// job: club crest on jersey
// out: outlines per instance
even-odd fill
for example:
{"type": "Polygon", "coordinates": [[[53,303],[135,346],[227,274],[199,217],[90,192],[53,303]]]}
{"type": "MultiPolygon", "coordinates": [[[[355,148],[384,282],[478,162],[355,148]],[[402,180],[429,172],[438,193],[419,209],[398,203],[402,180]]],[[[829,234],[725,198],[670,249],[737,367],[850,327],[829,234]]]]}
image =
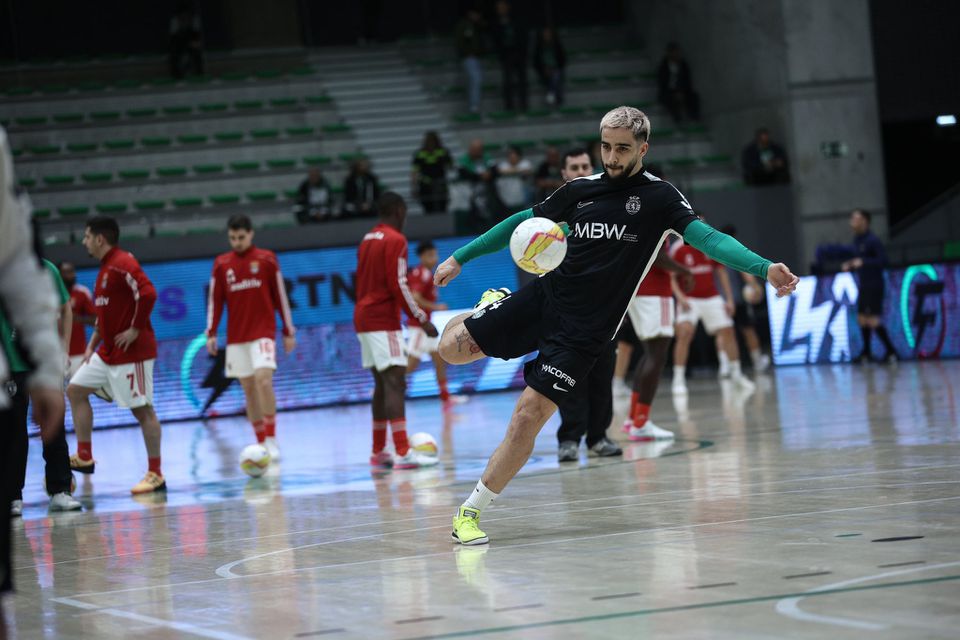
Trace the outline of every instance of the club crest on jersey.
{"type": "Polygon", "coordinates": [[[625,209],[628,214],[634,215],[639,212],[641,208],[641,204],[639,196],[630,196],[625,205],[625,209]]]}
{"type": "Polygon", "coordinates": [[[257,274],[259,271],[259,262],[257,261],[251,261],[250,266],[250,270],[252,274],[257,274]]]}

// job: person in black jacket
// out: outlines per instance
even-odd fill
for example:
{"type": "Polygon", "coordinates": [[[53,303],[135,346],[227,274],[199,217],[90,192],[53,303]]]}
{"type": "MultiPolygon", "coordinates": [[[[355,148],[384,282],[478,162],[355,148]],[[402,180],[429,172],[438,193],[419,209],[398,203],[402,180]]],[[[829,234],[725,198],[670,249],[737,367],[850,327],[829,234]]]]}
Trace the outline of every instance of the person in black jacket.
{"type": "Polygon", "coordinates": [[[673,41],[667,45],[666,54],[658,67],[658,79],[659,101],[668,111],[676,123],[680,123],[687,119],[700,120],[700,113],[699,96],[693,89],[689,65],[686,61],[678,44],[673,41]]]}
{"type": "Polygon", "coordinates": [[[370,170],[370,162],[364,158],[359,158],[353,162],[350,172],[344,181],[344,215],[351,217],[368,217],[376,214],[375,205],[380,196],[381,192],[377,177],[370,170]]]}
{"type": "Polygon", "coordinates": [[[493,35],[502,71],[502,85],[504,108],[512,111],[516,106],[521,111],[526,111],[528,104],[527,63],[527,30],[512,14],[511,4],[505,0],[499,0],[496,4],[496,16],[493,26],[493,35]]]}
{"type": "Polygon", "coordinates": [[[766,128],[759,128],[755,135],[755,141],[746,146],[742,153],[742,165],[745,184],[756,185],[765,185],[790,182],[789,170],[786,153],[782,147],[772,141],[769,132],[766,128]]]}
{"type": "Polygon", "coordinates": [[[566,56],[564,48],[555,29],[551,26],[547,26],[537,32],[534,49],[533,63],[542,84],[546,91],[546,102],[550,105],[562,105],[564,96],[564,72],[566,65],[566,56]]]}
{"type": "Polygon", "coordinates": [[[313,167],[309,170],[308,177],[300,184],[294,211],[298,220],[302,224],[322,222],[338,215],[334,208],[332,192],[330,186],[318,168],[313,167]]]}
{"type": "Polygon", "coordinates": [[[412,183],[413,191],[418,197],[426,214],[446,212],[449,201],[449,191],[447,181],[447,171],[452,169],[452,159],[448,151],[442,144],[438,134],[434,131],[429,131],[425,133],[421,147],[415,154],[413,158],[412,183]]]}

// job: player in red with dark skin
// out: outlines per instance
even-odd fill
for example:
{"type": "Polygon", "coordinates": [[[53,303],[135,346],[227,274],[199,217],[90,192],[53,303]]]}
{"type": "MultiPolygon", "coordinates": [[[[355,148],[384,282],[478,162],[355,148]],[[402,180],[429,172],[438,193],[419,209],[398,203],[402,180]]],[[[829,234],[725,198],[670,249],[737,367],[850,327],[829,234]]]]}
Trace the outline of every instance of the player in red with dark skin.
{"type": "Polygon", "coordinates": [[[428,337],[436,337],[439,333],[415,300],[407,284],[407,266],[408,244],[402,233],[407,210],[403,197],[388,191],[378,200],[379,223],[365,235],[359,247],[356,277],[356,302],[354,312],[354,323],[361,346],[364,368],[369,368],[375,381],[372,402],[373,426],[373,446],[370,460],[371,466],[404,469],[436,464],[436,458],[427,460],[409,447],[406,435],[405,404],[407,356],[402,340],[401,310],[417,320],[428,337]],[[392,431],[397,458],[393,458],[385,448],[388,423],[392,431]]]}
{"type": "Polygon", "coordinates": [[[96,311],[93,301],[92,294],[88,288],[77,283],[76,268],[71,262],[62,262],[59,268],[60,273],[66,287],[70,294],[70,302],[73,320],[73,325],[68,352],[69,363],[68,370],[68,376],[73,374],[79,367],[82,361],[87,345],[85,326],[96,326],[96,311]]]}
{"type": "Polygon", "coordinates": [[[117,247],[120,232],[116,221],[108,217],[96,217],[88,220],[83,242],[90,255],[101,262],[94,293],[97,324],[86,349],[83,363],[71,380],[67,393],[71,406],[79,452],[71,458],[71,468],[84,473],[92,473],[94,469],[92,450],[93,413],[89,400],[91,394],[104,390],[120,405],[130,408],[141,427],[147,451],[149,468],[143,479],[131,491],[136,494],[158,491],[167,488],[160,468],[161,448],[161,426],[152,404],[152,368],[157,355],[157,345],[149,317],[157,298],[157,292],[133,255],[117,247]]]}
{"type": "Polygon", "coordinates": [[[238,378],[244,391],[247,416],[253,427],[258,441],[265,446],[274,460],[279,459],[279,450],[276,440],[276,402],[272,378],[276,367],[274,338],[276,334],[275,315],[278,311],[282,319],[284,352],[289,354],[296,346],[295,333],[289,303],[276,255],[253,245],[254,233],[250,219],[243,215],[235,215],[228,222],[228,238],[232,251],[217,256],[211,277],[208,302],[207,349],[212,356],[218,354],[217,330],[225,304],[228,311],[226,376],[238,378]]]}

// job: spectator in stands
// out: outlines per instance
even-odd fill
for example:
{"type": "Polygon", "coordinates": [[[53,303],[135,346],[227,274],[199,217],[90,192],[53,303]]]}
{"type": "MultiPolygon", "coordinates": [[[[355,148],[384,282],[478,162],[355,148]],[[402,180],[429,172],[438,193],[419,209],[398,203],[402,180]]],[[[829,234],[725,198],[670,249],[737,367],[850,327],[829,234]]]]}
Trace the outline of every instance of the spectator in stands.
{"type": "Polygon", "coordinates": [[[182,1],[177,3],[176,11],[170,22],[170,65],[171,75],[175,78],[182,78],[185,74],[184,57],[193,74],[202,75],[204,71],[202,44],[202,32],[201,21],[199,13],[191,1],[182,1]]]}
{"type": "Polygon", "coordinates": [[[529,207],[532,199],[529,187],[530,179],[532,175],[532,166],[529,160],[523,157],[521,149],[515,146],[510,146],[507,153],[507,157],[497,165],[497,171],[496,186],[500,199],[508,211],[514,212],[529,207]]]}
{"type": "Polygon", "coordinates": [[[303,224],[322,222],[340,214],[334,207],[332,191],[327,181],[318,168],[312,167],[309,171],[307,178],[299,186],[297,198],[294,211],[299,222],[303,224]]]}
{"type": "Polygon", "coordinates": [[[665,55],[658,68],[658,89],[659,101],[668,111],[675,122],[679,124],[686,120],[700,120],[699,96],[693,89],[689,65],[683,56],[682,51],[677,43],[671,42],[667,46],[665,55]]]}
{"type": "Polygon", "coordinates": [[[470,142],[467,153],[460,160],[458,170],[458,178],[470,185],[470,214],[471,222],[478,228],[486,227],[493,218],[498,217],[504,208],[500,200],[495,187],[496,167],[485,151],[483,140],[475,139],[470,142]]]}
{"type": "Polygon", "coordinates": [[[548,105],[562,105],[564,96],[564,73],[566,65],[566,57],[564,48],[555,29],[547,25],[537,32],[534,48],[533,63],[542,84],[546,92],[545,99],[548,105]]]}
{"type": "Polygon", "coordinates": [[[344,215],[351,217],[368,217],[376,214],[375,203],[379,199],[381,192],[378,179],[370,170],[370,162],[365,158],[358,158],[352,163],[350,172],[344,181],[344,215]]]}
{"type": "Polygon", "coordinates": [[[878,336],[886,351],[884,358],[887,362],[894,363],[898,360],[898,355],[883,323],[885,284],[883,272],[887,262],[886,254],[882,241],[870,230],[871,216],[869,212],[863,209],[856,209],[850,213],[850,226],[855,234],[852,249],[854,257],[844,262],[841,267],[843,271],[856,271],[858,278],[857,320],[861,329],[863,344],[862,352],[852,361],[856,364],[861,364],[866,359],[873,359],[871,340],[873,332],[878,336]]]}
{"type": "Polygon", "coordinates": [[[426,213],[438,213],[447,211],[449,201],[449,191],[447,181],[447,171],[452,168],[452,160],[448,151],[442,144],[438,135],[435,131],[429,131],[425,134],[421,147],[413,157],[412,190],[418,197],[426,213]]]}
{"type": "Polygon", "coordinates": [[[461,61],[467,81],[468,104],[470,112],[475,113],[480,112],[482,88],[482,70],[481,57],[484,53],[483,32],[484,24],[481,12],[475,7],[468,10],[465,17],[458,24],[455,31],[456,48],[458,56],[461,61]]]}
{"type": "Polygon", "coordinates": [[[561,157],[559,152],[555,147],[551,146],[547,148],[544,160],[539,166],[535,175],[536,197],[537,201],[543,201],[564,183],[561,170],[561,157]]]}
{"type": "Polygon", "coordinates": [[[765,185],[781,183],[786,183],[790,181],[787,157],[782,147],[772,141],[768,129],[760,128],[756,133],[754,141],[745,147],[742,153],[742,164],[744,181],[751,185],[765,185]]]}
{"type": "Polygon", "coordinates": [[[498,0],[495,5],[496,15],[493,31],[494,40],[502,71],[502,85],[504,108],[510,110],[517,108],[524,113],[527,109],[528,102],[527,67],[527,29],[513,16],[511,4],[506,0],[498,0]]]}

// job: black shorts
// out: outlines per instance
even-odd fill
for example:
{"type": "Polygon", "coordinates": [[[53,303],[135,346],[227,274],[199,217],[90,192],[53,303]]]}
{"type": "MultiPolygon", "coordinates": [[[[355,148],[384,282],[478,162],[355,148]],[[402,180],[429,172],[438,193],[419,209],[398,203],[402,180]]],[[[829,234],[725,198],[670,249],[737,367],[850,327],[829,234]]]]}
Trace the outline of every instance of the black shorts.
{"type": "Polygon", "coordinates": [[[879,316],[883,314],[884,292],[883,287],[866,287],[860,289],[858,295],[857,308],[858,314],[870,316],[879,316]]]}
{"type": "Polygon", "coordinates": [[[540,281],[536,279],[513,294],[478,311],[464,321],[464,325],[482,351],[488,356],[507,360],[521,357],[534,351],[539,351],[538,357],[525,365],[525,381],[527,385],[548,398],[559,406],[565,403],[577,385],[587,385],[586,378],[609,339],[609,333],[583,330],[559,315],[546,298],[540,281]]]}

